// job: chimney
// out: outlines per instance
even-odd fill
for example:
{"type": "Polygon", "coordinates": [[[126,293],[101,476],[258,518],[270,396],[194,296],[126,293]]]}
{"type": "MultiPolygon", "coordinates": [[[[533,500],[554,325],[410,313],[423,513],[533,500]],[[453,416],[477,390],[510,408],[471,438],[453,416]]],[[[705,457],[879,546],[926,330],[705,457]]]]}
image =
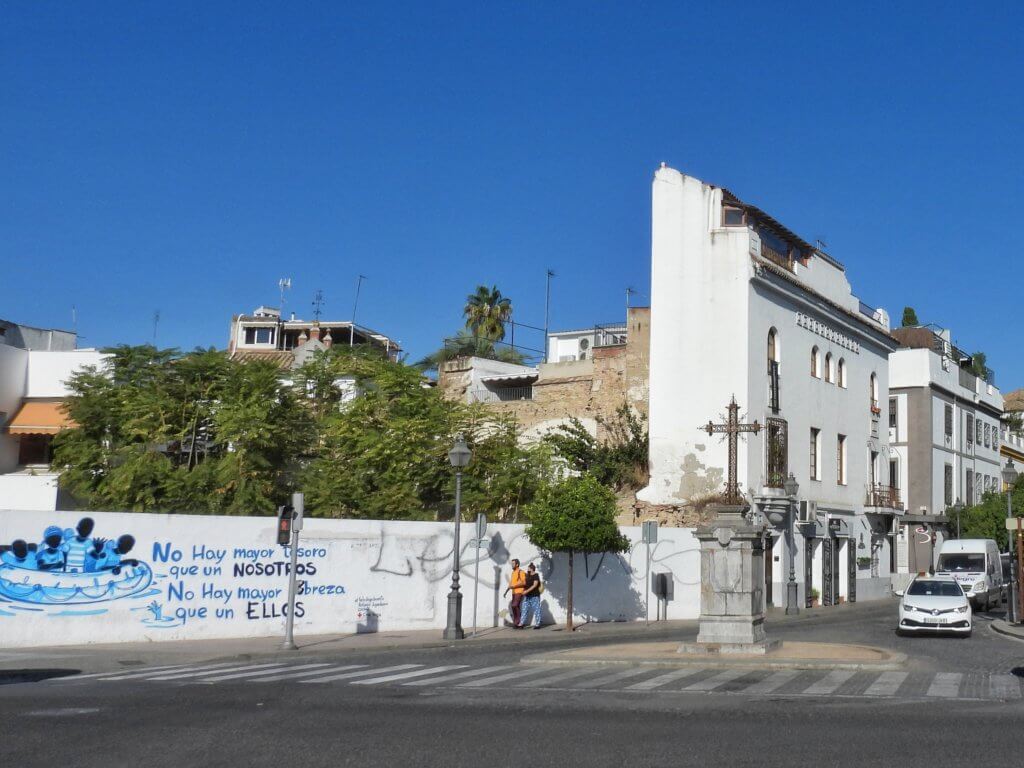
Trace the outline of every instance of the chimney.
{"type": "Polygon", "coordinates": [[[295,312],[291,312],[290,315],[290,319],[291,321],[295,321],[296,317],[295,312]]]}
{"type": "Polygon", "coordinates": [[[298,337],[298,342],[297,346],[301,346],[305,344],[308,340],[308,335],[304,329],[298,337]]]}
{"type": "Polygon", "coordinates": [[[330,328],[328,328],[322,340],[326,348],[330,348],[333,342],[333,339],[331,333],[330,328]]]}
{"type": "Polygon", "coordinates": [[[309,334],[310,339],[315,341],[319,340],[320,332],[320,327],[318,323],[314,323],[311,328],[309,334]]]}

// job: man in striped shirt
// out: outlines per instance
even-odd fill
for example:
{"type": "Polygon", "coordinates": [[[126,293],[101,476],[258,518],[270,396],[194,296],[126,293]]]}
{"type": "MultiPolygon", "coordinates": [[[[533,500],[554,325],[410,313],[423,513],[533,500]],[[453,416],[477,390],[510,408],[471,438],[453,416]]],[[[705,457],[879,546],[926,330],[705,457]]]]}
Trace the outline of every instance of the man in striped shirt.
{"type": "Polygon", "coordinates": [[[65,553],[65,570],[69,572],[81,573],[85,571],[86,557],[93,547],[93,541],[91,536],[94,526],[93,518],[85,517],[80,520],[77,526],[77,535],[66,538],[61,550],[65,553]]]}

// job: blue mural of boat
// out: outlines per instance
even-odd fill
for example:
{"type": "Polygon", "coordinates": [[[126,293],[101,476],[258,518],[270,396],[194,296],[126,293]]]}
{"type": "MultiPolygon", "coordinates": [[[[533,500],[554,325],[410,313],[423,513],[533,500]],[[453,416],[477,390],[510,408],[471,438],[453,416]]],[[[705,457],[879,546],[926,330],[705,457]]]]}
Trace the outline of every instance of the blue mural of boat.
{"type": "Polygon", "coordinates": [[[56,570],[46,571],[20,567],[10,563],[0,564],[0,597],[11,601],[41,605],[75,605],[102,602],[134,596],[145,591],[153,581],[153,574],[149,565],[143,562],[121,566],[118,573],[110,571],[75,573],[56,570]]]}

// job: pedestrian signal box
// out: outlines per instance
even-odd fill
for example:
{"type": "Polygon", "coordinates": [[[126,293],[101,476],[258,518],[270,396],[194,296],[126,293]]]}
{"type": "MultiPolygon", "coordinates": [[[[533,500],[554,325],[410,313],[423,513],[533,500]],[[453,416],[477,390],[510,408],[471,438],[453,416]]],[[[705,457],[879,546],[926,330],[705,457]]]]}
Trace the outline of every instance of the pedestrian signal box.
{"type": "Polygon", "coordinates": [[[293,507],[286,505],[279,507],[278,514],[277,543],[282,546],[288,546],[291,541],[294,513],[293,507]]]}

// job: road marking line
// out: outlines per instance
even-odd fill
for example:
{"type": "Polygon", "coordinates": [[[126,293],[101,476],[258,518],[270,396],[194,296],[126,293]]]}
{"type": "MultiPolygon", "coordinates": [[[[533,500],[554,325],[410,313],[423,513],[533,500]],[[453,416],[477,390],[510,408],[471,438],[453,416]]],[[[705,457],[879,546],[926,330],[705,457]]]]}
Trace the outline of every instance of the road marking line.
{"type": "Polygon", "coordinates": [[[548,672],[551,670],[542,666],[535,668],[519,668],[512,672],[459,684],[459,687],[481,687],[495,683],[544,672],[548,672]]]}
{"type": "Polygon", "coordinates": [[[185,665],[163,670],[157,670],[153,669],[118,675],[113,677],[102,678],[106,681],[130,680],[146,678],[152,675],[162,675],[170,673],[186,672],[199,669],[212,670],[216,670],[237,665],[237,662],[226,662],[210,665],[185,665]]]}
{"type": "Polygon", "coordinates": [[[825,695],[830,694],[840,687],[842,684],[854,676],[855,671],[849,670],[837,670],[830,672],[821,679],[804,690],[801,694],[808,695],[825,695]]]}
{"type": "Polygon", "coordinates": [[[190,666],[186,664],[180,664],[178,665],[168,665],[143,668],[145,669],[136,668],[132,670],[113,670],[105,672],[57,678],[50,680],[53,682],[60,682],[96,678],[106,678],[116,676],[139,674],[143,672],[152,672],[172,670],[190,666]]]}
{"type": "Polygon", "coordinates": [[[740,668],[738,669],[729,669],[711,677],[683,687],[678,690],[685,691],[710,691],[722,685],[749,673],[749,669],[740,668]]]}
{"type": "Polygon", "coordinates": [[[279,662],[275,663],[268,663],[257,665],[245,664],[247,665],[237,665],[217,670],[211,668],[207,668],[197,671],[193,671],[181,673],[174,673],[170,675],[162,675],[155,677],[148,678],[149,680],[158,681],[165,681],[194,678],[203,676],[213,673],[219,674],[244,670],[252,670],[270,667],[279,667],[285,665],[282,663],[279,662]]]}
{"type": "Polygon", "coordinates": [[[908,673],[902,672],[883,672],[864,692],[864,696],[894,696],[896,692],[908,676],[908,673]]]}
{"type": "Polygon", "coordinates": [[[522,683],[514,684],[513,687],[520,688],[538,688],[547,687],[557,683],[605,670],[604,667],[596,666],[580,669],[578,668],[556,674],[552,676],[528,681],[522,683]]]}
{"type": "Polygon", "coordinates": [[[664,673],[647,680],[627,686],[626,690],[652,690],[679,679],[694,675],[706,669],[702,667],[696,668],[691,668],[679,669],[664,673]]]}
{"type": "Polygon", "coordinates": [[[355,681],[353,684],[360,685],[371,685],[395,681],[408,678],[419,677],[448,671],[456,669],[463,669],[468,665],[448,665],[420,670],[416,670],[378,677],[355,681]]]}
{"type": "Polygon", "coordinates": [[[649,667],[641,667],[637,668],[630,668],[579,683],[575,688],[580,689],[587,689],[596,688],[614,683],[627,678],[638,676],[642,674],[648,674],[653,670],[649,667]]]}
{"type": "Polygon", "coordinates": [[[420,667],[423,665],[417,664],[404,664],[394,666],[376,669],[364,669],[360,671],[332,674],[325,677],[319,677],[314,679],[298,681],[301,683],[306,684],[326,683],[340,680],[387,672],[392,672],[420,667]]]}
{"type": "Polygon", "coordinates": [[[939,697],[954,698],[958,696],[960,683],[963,677],[962,673],[937,673],[934,678],[933,682],[926,693],[926,696],[935,697],[939,697]]]}
{"type": "Polygon", "coordinates": [[[778,689],[798,676],[801,670],[782,670],[773,673],[764,679],[745,688],[740,692],[746,694],[768,694],[778,689]]]}
{"type": "Polygon", "coordinates": [[[302,669],[308,666],[320,667],[329,666],[325,663],[323,664],[305,665],[301,665],[297,667],[290,667],[286,664],[281,665],[285,669],[266,669],[254,671],[246,671],[224,675],[220,675],[198,681],[204,683],[213,683],[230,680],[263,676],[272,673],[276,674],[286,672],[290,669],[302,669]]]}
{"type": "Polygon", "coordinates": [[[1006,699],[1011,699],[1022,698],[1020,680],[1016,676],[1008,674],[993,674],[989,676],[990,690],[990,696],[995,698],[1006,699]]]}
{"type": "Polygon", "coordinates": [[[427,680],[418,680],[402,684],[406,686],[423,686],[435,684],[444,684],[455,680],[462,679],[509,669],[509,665],[500,665],[468,670],[466,671],[427,680]]]}
{"type": "Polygon", "coordinates": [[[257,677],[246,682],[259,683],[272,682],[309,676],[317,674],[332,673],[364,666],[366,665],[335,665],[315,664],[313,665],[304,665],[300,667],[295,667],[288,671],[283,673],[275,670],[268,673],[271,676],[265,677],[257,677]],[[305,668],[306,666],[313,667],[317,667],[317,669],[310,671],[301,672],[291,671],[305,668]]]}

